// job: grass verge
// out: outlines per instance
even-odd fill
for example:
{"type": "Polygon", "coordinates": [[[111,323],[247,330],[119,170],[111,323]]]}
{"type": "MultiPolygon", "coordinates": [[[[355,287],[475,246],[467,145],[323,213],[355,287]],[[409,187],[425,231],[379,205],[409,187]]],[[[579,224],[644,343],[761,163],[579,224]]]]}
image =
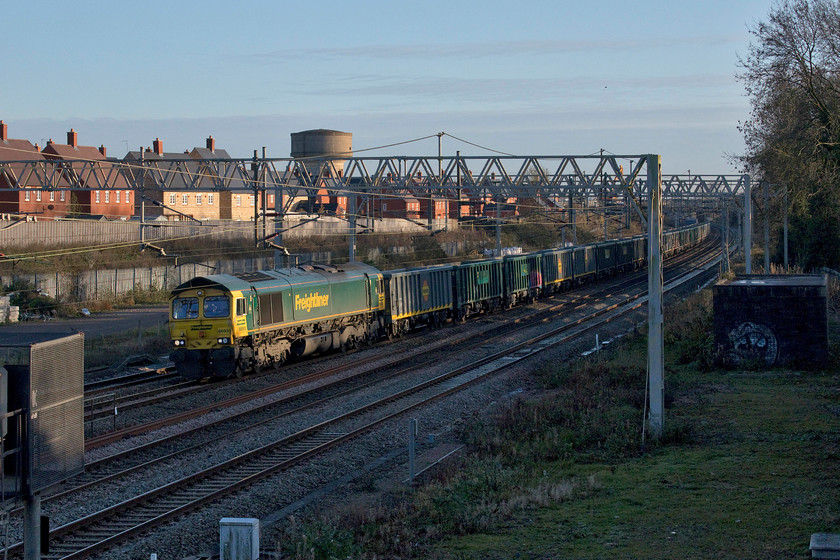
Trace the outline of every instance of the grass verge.
{"type": "Polygon", "coordinates": [[[837,359],[822,372],[714,370],[709,335],[711,329],[710,296],[701,294],[675,309],[668,323],[666,373],[666,434],[656,445],[642,441],[645,388],[646,341],[641,337],[631,339],[590,360],[570,365],[548,365],[536,372],[543,390],[499,409],[494,417],[478,419],[461,432],[471,451],[457,464],[451,464],[416,491],[384,497],[375,507],[350,505],[332,516],[285,527],[282,550],[291,558],[412,558],[466,559],[481,558],[805,558],[811,532],[840,532],[840,397],[837,359]]]}

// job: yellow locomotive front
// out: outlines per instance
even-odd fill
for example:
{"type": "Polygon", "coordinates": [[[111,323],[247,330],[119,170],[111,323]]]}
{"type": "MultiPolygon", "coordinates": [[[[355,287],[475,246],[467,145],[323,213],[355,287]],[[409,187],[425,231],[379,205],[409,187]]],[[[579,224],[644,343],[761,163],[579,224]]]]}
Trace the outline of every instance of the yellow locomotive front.
{"type": "Polygon", "coordinates": [[[179,374],[189,378],[200,379],[206,377],[227,377],[236,372],[235,345],[233,296],[230,291],[218,285],[214,287],[199,287],[180,290],[174,293],[170,301],[170,336],[173,346],[170,358],[175,364],[179,374]]]}

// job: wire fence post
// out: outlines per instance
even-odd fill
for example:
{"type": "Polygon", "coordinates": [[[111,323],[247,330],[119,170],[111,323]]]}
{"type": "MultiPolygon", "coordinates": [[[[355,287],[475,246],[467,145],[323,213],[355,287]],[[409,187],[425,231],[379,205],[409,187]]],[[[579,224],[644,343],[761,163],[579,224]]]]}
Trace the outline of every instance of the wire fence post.
{"type": "Polygon", "coordinates": [[[411,419],[409,423],[408,438],[409,468],[409,484],[413,486],[415,475],[415,462],[417,426],[417,419],[411,419]]]}

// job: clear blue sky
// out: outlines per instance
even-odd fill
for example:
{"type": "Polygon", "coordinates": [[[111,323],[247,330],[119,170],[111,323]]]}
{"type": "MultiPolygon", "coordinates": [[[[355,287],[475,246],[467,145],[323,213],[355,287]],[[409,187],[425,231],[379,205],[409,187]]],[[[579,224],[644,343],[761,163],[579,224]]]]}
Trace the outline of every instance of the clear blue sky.
{"type": "MultiPolygon", "coordinates": [[[[766,18],[772,0],[684,1],[457,1],[249,1],[41,2],[3,2],[3,85],[0,89],[0,116],[9,126],[9,137],[66,142],[66,131],[75,128],[81,144],[107,147],[118,158],[160,137],[166,151],[180,152],[202,144],[209,134],[234,157],[246,157],[265,146],[270,157],[288,157],[291,132],[321,127],[353,132],[356,150],[444,132],[501,151],[522,155],[587,154],[603,149],[618,154],[660,153],[665,173],[735,173],[725,155],[744,151],[737,125],[750,113],[742,84],[735,81],[738,54],[745,55],[750,39],[748,27],[766,18]]],[[[379,152],[403,155],[437,154],[436,138],[379,152]]],[[[445,137],[443,153],[482,154],[477,149],[445,137]]]]}

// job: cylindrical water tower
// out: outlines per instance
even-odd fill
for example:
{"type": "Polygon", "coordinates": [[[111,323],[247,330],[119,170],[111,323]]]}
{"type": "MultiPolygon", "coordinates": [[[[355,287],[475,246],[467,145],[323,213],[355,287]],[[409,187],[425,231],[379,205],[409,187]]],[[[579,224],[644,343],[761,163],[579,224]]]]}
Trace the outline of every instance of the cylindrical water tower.
{"type": "MultiPolygon", "coordinates": [[[[352,133],[323,129],[317,129],[291,133],[291,158],[311,158],[326,157],[347,158],[352,156],[352,133]]],[[[312,165],[307,163],[307,169],[314,175],[320,174],[323,162],[313,161],[312,165]]],[[[330,174],[333,168],[339,173],[343,173],[343,159],[333,161],[329,170],[330,174]]]]}

